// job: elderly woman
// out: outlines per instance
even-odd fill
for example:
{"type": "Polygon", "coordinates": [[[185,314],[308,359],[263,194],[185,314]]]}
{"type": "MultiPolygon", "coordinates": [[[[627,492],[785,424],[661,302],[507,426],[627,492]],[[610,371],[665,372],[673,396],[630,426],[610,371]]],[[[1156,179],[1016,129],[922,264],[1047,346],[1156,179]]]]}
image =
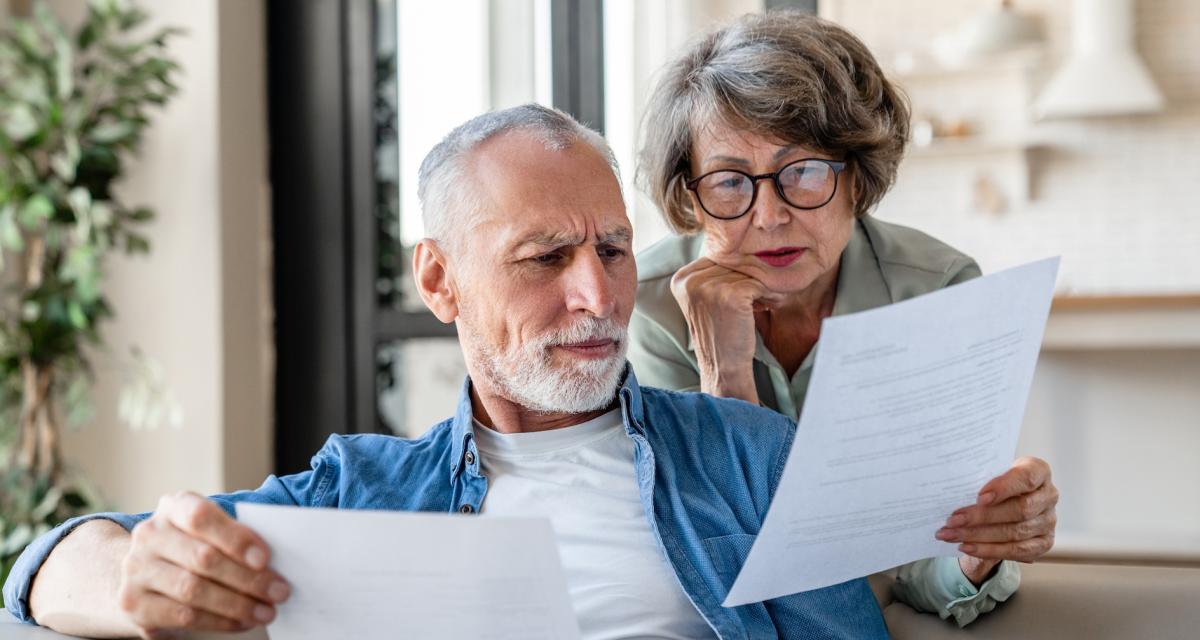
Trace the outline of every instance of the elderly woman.
{"type": "MultiPolygon", "coordinates": [[[[889,304],[974,278],[981,272],[972,258],[918,231],[874,219],[869,213],[892,185],[909,133],[909,112],[903,96],[886,78],[865,46],[846,30],[819,18],[789,11],[747,16],[706,36],[668,67],[649,104],[639,178],[676,234],[638,255],[640,282],[631,330],[629,358],[643,384],[700,392],[762,404],[796,419],[803,403],[823,318],[889,304]]],[[[954,513],[935,537],[959,543],[960,557],[922,560],[899,568],[892,593],[914,607],[966,624],[1013,594],[1020,580],[1015,561],[1032,562],[1053,544],[1057,495],[1046,462],[1025,457],[983,487],[976,502],[954,513]]]]}

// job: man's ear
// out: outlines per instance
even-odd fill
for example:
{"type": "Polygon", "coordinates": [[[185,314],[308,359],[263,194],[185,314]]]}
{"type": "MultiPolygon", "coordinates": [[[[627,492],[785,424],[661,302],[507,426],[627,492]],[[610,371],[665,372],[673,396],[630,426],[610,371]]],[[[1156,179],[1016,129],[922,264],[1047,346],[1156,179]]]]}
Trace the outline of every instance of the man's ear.
{"type": "Polygon", "coordinates": [[[459,312],[457,299],[458,295],[450,276],[446,255],[434,240],[426,238],[418,242],[414,249],[412,268],[416,287],[423,302],[441,322],[448,324],[454,322],[459,312]]]}

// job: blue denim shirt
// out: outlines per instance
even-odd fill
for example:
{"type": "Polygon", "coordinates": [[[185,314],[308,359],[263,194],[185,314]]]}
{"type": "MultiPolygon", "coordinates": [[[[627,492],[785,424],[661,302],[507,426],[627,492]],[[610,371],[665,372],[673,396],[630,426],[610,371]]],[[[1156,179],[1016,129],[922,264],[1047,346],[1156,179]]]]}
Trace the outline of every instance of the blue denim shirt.
{"type": "MultiPolygon", "coordinates": [[[[795,434],[795,423],[776,412],[736,400],[638,386],[631,369],[619,392],[626,433],[635,443],[635,466],[645,515],[685,594],[722,639],[802,638],[845,639],[887,638],[881,613],[865,577],[822,589],[733,608],[720,606],[744,561],[767,512],[795,434]]],[[[333,436],[312,461],[312,470],[284,477],[270,476],[259,489],[215,496],[211,499],[233,515],[235,502],[249,502],[359,509],[477,513],[486,496],[488,481],[480,472],[480,462],[473,435],[472,409],[467,379],[454,416],[415,440],[379,435],[333,436]]],[[[19,558],[3,589],[6,605],[21,621],[32,622],[27,601],[32,579],[56,543],[85,520],[105,517],[129,529],[149,515],[98,514],[69,520],[30,544],[19,558]]]]}

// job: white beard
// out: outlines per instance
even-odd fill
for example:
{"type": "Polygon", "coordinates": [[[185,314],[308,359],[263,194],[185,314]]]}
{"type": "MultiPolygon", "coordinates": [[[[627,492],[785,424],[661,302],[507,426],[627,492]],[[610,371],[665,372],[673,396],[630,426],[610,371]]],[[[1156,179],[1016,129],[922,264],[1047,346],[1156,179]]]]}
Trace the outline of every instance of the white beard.
{"type": "Polygon", "coordinates": [[[550,332],[523,346],[521,350],[511,354],[501,354],[463,323],[458,328],[468,333],[480,374],[487,377],[499,394],[529,410],[541,413],[582,413],[604,409],[612,403],[624,370],[627,341],[626,329],[613,320],[589,317],[563,330],[550,332]],[[553,347],[561,344],[583,342],[593,339],[613,339],[617,345],[616,353],[604,359],[574,361],[564,364],[552,363],[553,347]]]}

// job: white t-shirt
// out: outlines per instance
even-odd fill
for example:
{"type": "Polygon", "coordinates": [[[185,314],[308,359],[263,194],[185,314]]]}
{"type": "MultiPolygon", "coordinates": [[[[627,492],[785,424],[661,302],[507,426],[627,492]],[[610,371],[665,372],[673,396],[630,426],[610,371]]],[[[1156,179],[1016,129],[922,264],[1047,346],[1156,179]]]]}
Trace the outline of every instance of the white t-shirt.
{"type": "Polygon", "coordinates": [[[636,481],[634,443],[625,433],[619,409],[585,423],[544,432],[501,434],[476,423],[475,434],[482,472],[488,479],[488,489],[480,513],[488,515],[549,517],[555,532],[574,608],[584,640],[651,638],[691,640],[717,637],[684,593],[666,557],[659,550],[642,506],[636,481]]]}

